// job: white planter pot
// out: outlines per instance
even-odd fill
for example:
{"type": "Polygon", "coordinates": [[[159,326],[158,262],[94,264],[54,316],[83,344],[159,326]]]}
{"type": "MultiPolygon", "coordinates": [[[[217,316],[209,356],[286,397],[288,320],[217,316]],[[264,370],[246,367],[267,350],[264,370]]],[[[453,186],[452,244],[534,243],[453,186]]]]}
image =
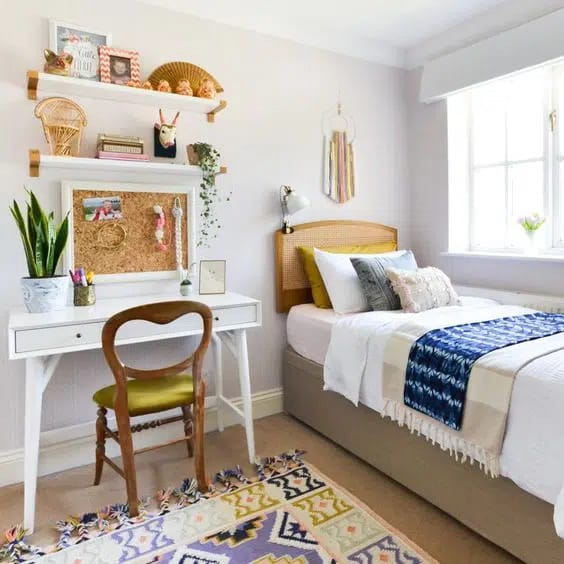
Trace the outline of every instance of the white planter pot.
{"type": "Polygon", "coordinates": [[[69,284],[69,279],[65,276],[59,276],[50,278],[31,278],[25,277],[21,279],[24,302],[27,309],[30,313],[40,313],[63,309],[67,304],[67,295],[69,284]]]}

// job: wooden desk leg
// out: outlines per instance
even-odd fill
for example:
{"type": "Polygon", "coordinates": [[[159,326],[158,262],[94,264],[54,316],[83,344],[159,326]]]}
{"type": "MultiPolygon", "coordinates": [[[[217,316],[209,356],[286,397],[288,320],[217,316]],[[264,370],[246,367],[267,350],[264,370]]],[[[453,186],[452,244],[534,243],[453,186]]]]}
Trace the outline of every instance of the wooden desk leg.
{"type": "Polygon", "coordinates": [[[46,359],[39,357],[26,359],[26,366],[25,417],[24,469],[24,527],[30,533],[34,532],[35,518],[36,488],[37,483],[40,431],[43,393],[60,359],[60,355],[55,355],[46,359]]]}
{"type": "Polygon", "coordinates": [[[252,464],[255,459],[255,451],[251,389],[246,330],[242,329],[233,331],[238,364],[238,371],[243,404],[244,420],[248,450],[249,460],[252,464]]]}
{"type": "Polygon", "coordinates": [[[215,377],[215,391],[217,407],[217,425],[220,432],[224,432],[223,405],[222,401],[223,393],[223,382],[222,359],[222,343],[220,337],[214,332],[212,335],[212,340],[213,358],[215,377]]]}

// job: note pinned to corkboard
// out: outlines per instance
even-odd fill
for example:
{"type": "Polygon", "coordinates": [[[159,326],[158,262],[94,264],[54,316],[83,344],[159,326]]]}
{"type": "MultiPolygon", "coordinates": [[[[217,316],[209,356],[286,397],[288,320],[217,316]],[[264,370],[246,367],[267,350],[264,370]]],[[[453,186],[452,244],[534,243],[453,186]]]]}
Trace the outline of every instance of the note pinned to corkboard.
{"type": "MultiPolygon", "coordinates": [[[[166,278],[175,276],[177,271],[175,237],[175,222],[171,211],[176,199],[183,211],[182,224],[182,258],[183,268],[187,268],[194,259],[190,251],[193,247],[189,235],[188,222],[193,216],[193,200],[186,188],[180,192],[152,191],[150,185],[136,185],[134,190],[124,189],[123,185],[100,183],[100,189],[90,183],[88,187],[66,184],[67,202],[70,209],[72,234],[69,244],[71,254],[68,258],[68,267],[84,267],[95,272],[97,279],[104,275],[128,275],[154,273],[170,274],[166,278]],[[155,205],[161,206],[165,214],[164,242],[167,247],[165,251],[157,249],[155,234],[157,216],[153,209],[155,205]]],[[[154,279],[161,276],[148,276],[154,279]]]]}

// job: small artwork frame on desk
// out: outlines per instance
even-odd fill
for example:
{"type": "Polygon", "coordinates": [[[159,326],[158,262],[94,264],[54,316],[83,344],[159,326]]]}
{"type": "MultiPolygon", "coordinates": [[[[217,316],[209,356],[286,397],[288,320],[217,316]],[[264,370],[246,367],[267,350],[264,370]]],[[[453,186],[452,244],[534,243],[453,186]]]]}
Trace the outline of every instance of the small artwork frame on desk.
{"type": "Polygon", "coordinates": [[[70,76],[93,81],[100,81],[100,69],[99,48],[103,46],[110,46],[112,41],[112,35],[106,32],[94,30],[70,23],[53,20],[49,20],[49,49],[58,54],[67,53],[73,56],[70,76]]]}
{"type": "Polygon", "coordinates": [[[131,50],[102,46],[100,49],[100,74],[102,82],[125,86],[131,83],[138,85],[140,84],[140,71],[139,52],[131,50]]]}
{"type": "Polygon", "coordinates": [[[220,294],[226,294],[226,260],[200,260],[199,283],[199,294],[203,295],[220,294]]]}

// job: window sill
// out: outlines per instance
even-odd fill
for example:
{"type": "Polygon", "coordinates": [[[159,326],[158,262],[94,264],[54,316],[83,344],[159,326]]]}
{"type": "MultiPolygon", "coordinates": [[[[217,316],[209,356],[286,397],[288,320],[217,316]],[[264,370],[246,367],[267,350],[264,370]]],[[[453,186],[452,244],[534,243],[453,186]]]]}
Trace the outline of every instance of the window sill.
{"type": "Polygon", "coordinates": [[[564,254],[556,254],[544,253],[533,255],[528,255],[523,253],[497,252],[473,251],[460,251],[458,252],[442,252],[441,256],[452,258],[467,258],[490,259],[515,261],[528,262],[526,261],[537,262],[564,263],[564,254]]]}

